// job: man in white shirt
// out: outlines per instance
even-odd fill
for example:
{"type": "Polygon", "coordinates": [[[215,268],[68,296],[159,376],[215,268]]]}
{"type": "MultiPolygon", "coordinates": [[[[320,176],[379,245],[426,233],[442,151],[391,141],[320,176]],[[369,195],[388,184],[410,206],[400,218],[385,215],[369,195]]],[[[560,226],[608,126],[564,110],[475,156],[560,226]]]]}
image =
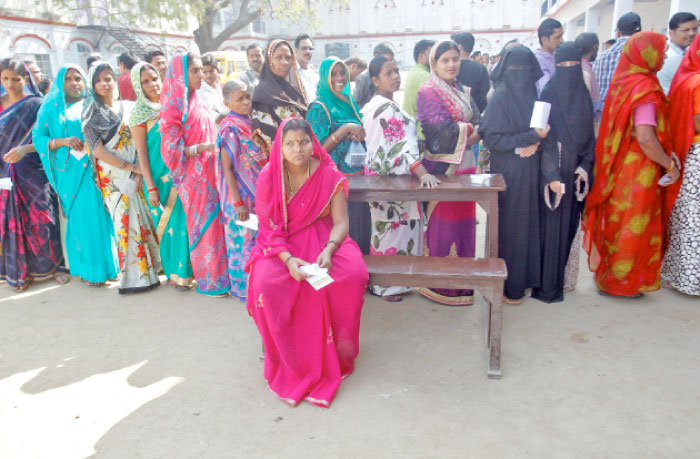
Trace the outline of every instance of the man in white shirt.
{"type": "Polygon", "coordinates": [[[263,64],[263,52],[261,47],[257,44],[251,44],[246,49],[247,60],[250,68],[241,75],[239,79],[246,84],[248,92],[252,95],[257,84],[258,86],[260,74],[263,64]]]}
{"type": "Polygon", "coordinates": [[[669,29],[668,34],[670,39],[668,42],[668,50],[666,53],[666,59],[662,68],[657,74],[658,79],[665,93],[668,94],[673,78],[682,60],[686,50],[693,41],[698,32],[698,20],[694,14],[686,12],[680,12],[673,15],[669,22],[669,29]]]}
{"type": "Polygon", "coordinates": [[[319,79],[319,75],[313,67],[310,62],[313,56],[314,46],[313,41],[308,34],[303,34],[296,37],[295,42],[297,64],[300,78],[307,96],[309,102],[316,100],[316,92],[319,79]]]}
{"type": "Polygon", "coordinates": [[[211,113],[213,118],[217,124],[226,116],[227,110],[224,104],[217,63],[213,55],[209,54],[202,55],[203,77],[202,85],[199,91],[199,96],[203,104],[208,108],[211,113]]]}

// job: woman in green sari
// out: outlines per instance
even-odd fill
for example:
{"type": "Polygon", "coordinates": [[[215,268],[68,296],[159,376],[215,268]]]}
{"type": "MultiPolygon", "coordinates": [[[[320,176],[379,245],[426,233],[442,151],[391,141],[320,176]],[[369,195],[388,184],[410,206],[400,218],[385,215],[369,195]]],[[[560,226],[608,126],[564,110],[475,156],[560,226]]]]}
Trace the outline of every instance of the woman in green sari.
{"type": "Polygon", "coordinates": [[[81,120],[83,101],[86,95],[86,78],[81,68],[71,63],[61,68],[38,114],[38,118],[33,131],[33,142],[49,181],[56,193],[67,221],[64,237],[64,243],[69,262],[70,274],[81,278],[92,286],[103,286],[107,280],[116,278],[119,272],[112,219],[105,209],[101,193],[92,177],[93,169],[85,149],[81,120]]]}
{"type": "Polygon", "coordinates": [[[190,288],[193,274],[190,260],[189,243],[184,210],[176,187],[172,184],[168,169],[161,156],[161,136],[159,130],[160,93],[162,86],[159,74],[151,64],[141,62],[134,66],[131,72],[131,79],[137,100],[132,110],[129,122],[147,192],[149,206],[160,245],[160,253],[163,270],[174,288],[186,290],[190,288]]]}

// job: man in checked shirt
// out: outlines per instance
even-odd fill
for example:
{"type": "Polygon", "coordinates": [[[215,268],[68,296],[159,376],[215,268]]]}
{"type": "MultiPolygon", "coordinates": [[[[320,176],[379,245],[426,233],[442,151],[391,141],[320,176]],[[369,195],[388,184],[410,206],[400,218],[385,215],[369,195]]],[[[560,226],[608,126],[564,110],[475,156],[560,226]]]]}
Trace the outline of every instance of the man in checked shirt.
{"type": "Polygon", "coordinates": [[[604,102],[608,92],[609,86],[613,76],[625,44],[629,37],[642,29],[640,16],[635,13],[630,12],[625,14],[620,17],[617,23],[617,40],[611,48],[601,53],[593,64],[594,73],[599,84],[601,100],[604,102]]]}

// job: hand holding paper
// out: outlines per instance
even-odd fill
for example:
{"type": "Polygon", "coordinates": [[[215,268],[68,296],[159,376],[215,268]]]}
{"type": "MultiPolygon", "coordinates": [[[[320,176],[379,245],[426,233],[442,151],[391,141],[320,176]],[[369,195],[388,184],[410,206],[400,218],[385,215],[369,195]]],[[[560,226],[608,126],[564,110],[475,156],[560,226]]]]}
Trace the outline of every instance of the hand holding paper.
{"type": "Polygon", "coordinates": [[[335,281],[328,275],[328,270],[319,266],[320,265],[313,263],[315,264],[301,266],[299,269],[302,273],[306,274],[309,276],[306,280],[316,291],[335,281]]]}

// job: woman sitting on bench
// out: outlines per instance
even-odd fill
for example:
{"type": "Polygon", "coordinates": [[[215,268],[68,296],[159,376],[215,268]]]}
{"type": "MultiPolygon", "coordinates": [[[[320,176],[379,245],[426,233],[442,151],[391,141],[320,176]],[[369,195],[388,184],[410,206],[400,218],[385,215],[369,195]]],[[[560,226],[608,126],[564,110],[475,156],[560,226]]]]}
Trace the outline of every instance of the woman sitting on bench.
{"type": "Polygon", "coordinates": [[[368,274],[358,246],[348,236],[347,196],[348,190],[347,180],[321,146],[305,120],[289,118],[283,122],[277,132],[268,164],[260,173],[256,193],[256,207],[260,224],[257,242],[245,269],[250,271],[247,307],[261,334],[265,350],[265,377],[271,390],[282,400],[294,406],[303,400],[322,407],[329,407],[342,379],[352,373],[359,348],[359,330],[363,296],[368,280],[368,274]],[[334,282],[316,291],[307,280],[307,275],[299,268],[313,263],[327,269],[334,282]]]}

